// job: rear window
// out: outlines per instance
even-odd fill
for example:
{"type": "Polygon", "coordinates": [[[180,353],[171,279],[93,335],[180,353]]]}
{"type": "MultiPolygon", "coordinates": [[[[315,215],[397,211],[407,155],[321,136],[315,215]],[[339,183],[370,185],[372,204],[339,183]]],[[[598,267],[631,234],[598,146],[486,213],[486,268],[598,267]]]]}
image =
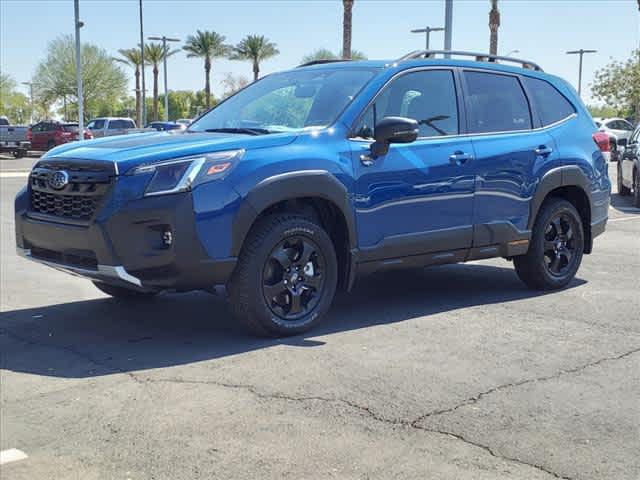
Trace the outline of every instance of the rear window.
{"type": "Polygon", "coordinates": [[[470,71],[465,71],[464,75],[468,92],[468,101],[470,113],[470,133],[477,133],[501,132],[527,130],[532,128],[531,114],[527,99],[517,77],[489,73],[470,71]]]}
{"type": "Polygon", "coordinates": [[[528,77],[524,77],[523,80],[526,87],[531,96],[542,125],[545,126],[558,122],[577,112],[574,107],[557,89],[547,82],[543,80],[528,77]]]}
{"type": "Polygon", "coordinates": [[[103,129],[105,125],[105,120],[103,119],[98,119],[91,122],[90,123],[88,127],[88,128],[92,129],[99,130],[103,129]]]}
{"type": "Polygon", "coordinates": [[[76,133],[79,131],[79,127],[78,124],[63,124],[62,127],[63,131],[76,133]]]}

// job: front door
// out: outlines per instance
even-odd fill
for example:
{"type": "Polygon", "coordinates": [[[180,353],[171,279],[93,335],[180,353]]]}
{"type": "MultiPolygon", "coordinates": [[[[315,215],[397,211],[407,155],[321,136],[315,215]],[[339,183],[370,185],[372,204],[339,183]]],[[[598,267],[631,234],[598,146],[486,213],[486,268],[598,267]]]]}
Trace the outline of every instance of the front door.
{"type": "Polygon", "coordinates": [[[364,114],[355,129],[355,136],[352,140],[354,168],[356,179],[354,203],[362,261],[368,261],[395,258],[429,253],[458,251],[462,256],[472,244],[472,213],[474,186],[472,146],[470,139],[459,136],[458,96],[453,71],[445,69],[426,69],[402,74],[390,82],[364,114]],[[370,160],[369,156],[376,123],[388,116],[400,116],[416,119],[420,126],[419,138],[411,144],[392,144],[387,154],[370,160]]]}

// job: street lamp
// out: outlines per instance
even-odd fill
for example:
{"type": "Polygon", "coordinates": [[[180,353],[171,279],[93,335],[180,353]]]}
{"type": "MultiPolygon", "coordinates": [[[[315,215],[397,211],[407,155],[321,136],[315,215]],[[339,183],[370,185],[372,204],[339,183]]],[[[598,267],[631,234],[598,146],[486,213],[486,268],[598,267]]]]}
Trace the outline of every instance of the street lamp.
{"type": "Polygon", "coordinates": [[[519,53],[521,52],[517,49],[516,49],[509,51],[505,56],[509,57],[509,56],[513,54],[519,53]]]}
{"type": "Polygon", "coordinates": [[[20,82],[24,85],[25,85],[29,87],[30,100],[30,116],[29,125],[33,124],[33,114],[34,108],[33,87],[33,82],[20,82]]]}
{"type": "MultiPolygon", "coordinates": [[[[445,0],[445,30],[444,49],[447,51],[451,51],[452,45],[452,32],[453,10],[453,0],[445,0]]],[[[446,53],[445,57],[450,59],[450,54],[446,53]]]]}
{"type": "Polygon", "coordinates": [[[583,57],[585,53],[595,53],[598,51],[596,50],[589,50],[582,49],[578,50],[572,51],[567,51],[566,54],[578,54],[579,56],[579,70],[578,89],[579,97],[581,94],[582,75],[583,63],[583,57]]]}
{"type": "Polygon", "coordinates": [[[164,91],[165,95],[164,99],[165,121],[168,121],[169,117],[168,98],[168,89],[167,66],[167,61],[168,51],[167,42],[180,42],[180,39],[175,38],[171,38],[164,36],[152,36],[148,37],[149,40],[153,40],[162,41],[163,47],[163,53],[164,85],[164,91]]]}
{"type": "Polygon", "coordinates": [[[411,33],[425,33],[426,41],[426,50],[429,50],[430,46],[430,32],[444,31],[444,27],[430,27],[428,26],[422,29],[415,29],[411,30],[411,33]]]}
{"type": "Polygon", "coordinates": [[[78,100],[79,132],[82,137],[84,130],[83,93],[82,75],[81,56],[80,30],[85,24],[79,20],[79,0],[74,0],[75,31],[76,68],[77,96],[78,100]]]}

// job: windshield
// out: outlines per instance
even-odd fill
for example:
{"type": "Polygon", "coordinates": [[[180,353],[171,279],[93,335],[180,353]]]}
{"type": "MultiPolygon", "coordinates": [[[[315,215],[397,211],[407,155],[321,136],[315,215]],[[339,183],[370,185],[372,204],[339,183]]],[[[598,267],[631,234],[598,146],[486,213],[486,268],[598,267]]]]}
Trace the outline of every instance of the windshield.
{"type": "Polygon", "coordinates": [[[341,68],[333,69],[304,70],[287,72],[270,75],[246,88],[222,103],[191,125],[187,131],[193,132],[216,131],[255,134],[277,133],[324,127],[331,125],[355,96],[376,73],[375,69],[341,68]]]}

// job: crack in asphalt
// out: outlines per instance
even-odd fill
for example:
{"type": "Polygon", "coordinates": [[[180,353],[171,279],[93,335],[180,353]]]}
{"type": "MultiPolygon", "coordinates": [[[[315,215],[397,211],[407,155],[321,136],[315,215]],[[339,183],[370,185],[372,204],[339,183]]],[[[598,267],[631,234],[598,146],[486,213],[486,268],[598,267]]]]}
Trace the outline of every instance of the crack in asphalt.
{"type": "Polygon", "coordinates": [[[126,375],[138,384],[153,383],[172,383],[213,385],[225,388],[243,389],[260,398],[267,399],[277,399],[296,402],[315,401],[327,403],[340,403],[363,413],[368,417],[378,422],[391,425],[405,427],[446,436],[453,438],[480,449],[488,453],[495,458],[530,467],[562,480],[574,480],[570,477],[561,475],[541,465],[505,455],[495,451],[491,447],[468,438],[461,434],[440,429],[429,428],[419,424],[428,418],[453,412],[462,407],[472,405],[478,402],[484,397],[509,388],[513,388],[532,383],[552,380],[565,375],[578,373],[588,368],[596,366],[606,362],[620,360],[639,352],[640,348],[636,348],[613,357],[606,357],[569,369],[560,369],[555,374],[498,385],[471,397],[452,407],[431,411],[413,420],[388,418],[377,413],[371,408],[346,399],[317,396],[294,396],[278,392],[266,393],[261,391],[253,385],[247,384],[239,384],[209,380],[193,380],[178,378],[158,378],[140,377],[134,373],[98,360],[70,346],[57,346],[19,336],[6,329],[0,329],[0,333],[27,344],[65,351],[107,370],[116,373],[121,373],[126,375]]]}

